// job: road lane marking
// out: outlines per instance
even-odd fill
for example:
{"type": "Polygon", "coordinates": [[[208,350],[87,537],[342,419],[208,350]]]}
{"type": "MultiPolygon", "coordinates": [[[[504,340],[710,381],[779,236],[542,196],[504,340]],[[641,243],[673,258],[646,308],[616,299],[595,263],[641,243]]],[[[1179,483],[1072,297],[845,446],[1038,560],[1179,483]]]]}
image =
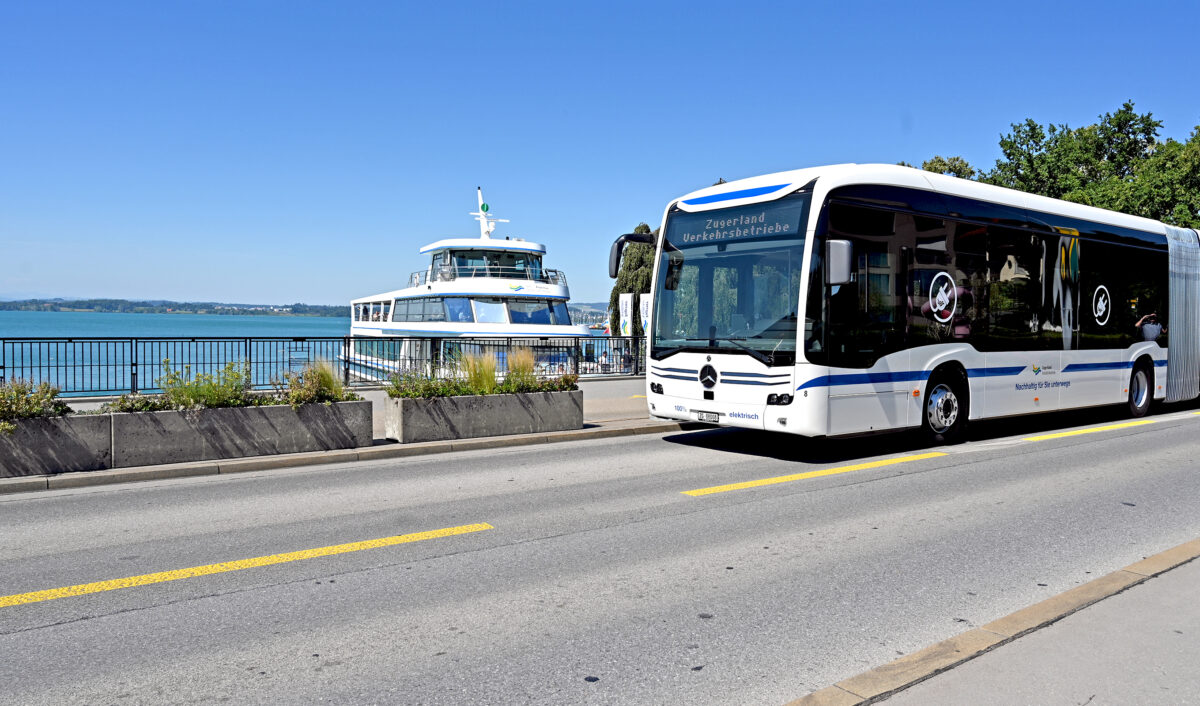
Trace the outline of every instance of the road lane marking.
{"type": "Polygon", "coordinates": [[[949,455],[943,452],[927,453],[827,469],[725,485],[686,491],[682,493],[694,497],[712,494],[808,479],[882,467],[949,455]]]}
{"type": "Polygon", "coordinates": [[[490,524],[479,523],[429,531],[330,546],[168,571],[141,575],[0,597],[0,607],[4,607],[114,590],[246,569],[385,547],[494,529],[490,524]]]}
{"type": "Polygon", "coordinates": [[[644,399],[647,397],[644,395],[634,395],[629,398],[631,399],[644,399]]]}
{"type": "Polygon", "coordinates": [[[1149,419],[1151,420],[1141,420],[1105,426],[1055,433],[1024,438],[1023,441],[1038,441],[1054,439],[1112,430],[1126,428],[1154,423],[1159,420],[1149,419]]]}

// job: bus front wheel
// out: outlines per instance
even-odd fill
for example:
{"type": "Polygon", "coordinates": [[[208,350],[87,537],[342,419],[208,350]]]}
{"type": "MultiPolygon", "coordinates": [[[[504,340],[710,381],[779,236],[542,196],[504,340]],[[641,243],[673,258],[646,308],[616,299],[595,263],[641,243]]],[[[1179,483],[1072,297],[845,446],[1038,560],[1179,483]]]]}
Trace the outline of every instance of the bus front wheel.
{"type": "Polygon", "coordinates": [[[966,425],[968,412],[968,395],[965,380],[962,375],[949,371],[941,371],[931,377],[927,387],[923,409],[923,428],[927,436],[936,443],[954,443],[961,440],[966,425]]]}
{"type": "Polygon", "coordinates": [[[1145,416],[1149,411],[1153,395],[1153,374],[1148,365],[1141,363],[1134,367],[1128,387],[1128,408],[1131,417],[1138,418],[1145,416]]]}

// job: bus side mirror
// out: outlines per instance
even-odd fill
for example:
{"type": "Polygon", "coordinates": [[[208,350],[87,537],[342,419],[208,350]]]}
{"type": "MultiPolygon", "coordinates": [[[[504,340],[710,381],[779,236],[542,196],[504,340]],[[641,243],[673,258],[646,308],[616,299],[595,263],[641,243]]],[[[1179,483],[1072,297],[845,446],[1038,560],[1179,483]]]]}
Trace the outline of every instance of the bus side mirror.
{"type": "Polygon", "coordinates": [[[830,286],[846,284],[851,281],[853,254],[852,242],[846,240],[827,240],[826,245],[825,259],[826,263],[826,285],[830,286]]]}
{"type": "Polygon", "coordinates": [[[654,244],[654,235],[649,233],[630,233],[619,236],[613,244],[610,251],[609,264],[609,276],[614,279],[617,277],[620,267],[620,260],[622,252],[626,243],[635,242],[639,243],[654,244]]]}

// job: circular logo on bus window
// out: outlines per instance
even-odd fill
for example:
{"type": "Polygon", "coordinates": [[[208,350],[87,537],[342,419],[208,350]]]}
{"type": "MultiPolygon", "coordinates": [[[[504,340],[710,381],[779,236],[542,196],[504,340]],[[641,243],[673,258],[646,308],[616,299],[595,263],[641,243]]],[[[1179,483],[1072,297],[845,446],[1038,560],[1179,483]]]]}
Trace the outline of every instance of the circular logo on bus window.
{"type": "Polygon", "coordinates": [[[933,279],[930,286],[929,301],[930,310],[935,320],[941,323],[948,323],[953,319],[957,306],[957,289],[953,279],[947,272],[939,272],[933,279]]]}
{"type": "Polygon", "coordinates": [[[1108,322],[1111,312],[1111,298],[1107,288],[1103,285],[1099,285],[1094,293],[1093,300],[1093,314],[1097,325],[1103,326],[1108,322]]]}

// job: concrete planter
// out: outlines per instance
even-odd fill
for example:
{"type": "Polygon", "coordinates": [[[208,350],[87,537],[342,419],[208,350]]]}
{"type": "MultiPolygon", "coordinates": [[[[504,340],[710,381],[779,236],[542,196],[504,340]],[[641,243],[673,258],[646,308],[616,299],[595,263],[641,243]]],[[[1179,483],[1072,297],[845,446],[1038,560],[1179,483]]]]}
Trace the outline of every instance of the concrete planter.
{"type": "Polygon", "coordinates": [[[107,415],[73,415],[61,417],[23,419],[16,422],[16,431],[11,434],[0,433],[0,478],[34,475],[44,475],[64,472],[101,470],[111,467],[111,426],[107,415]]]}
{"type": "Polygon", "coordinates": [[[336,403],[331,405],[311,404],[294,409],[287,405],[258,407],[112,414],[112,467],[124,467],[361,447],[372,444],[372,411],[370,401],[336,403]]]}
{"type": "Polygon", "coordinates": [[[388,398],[385,405],[385,436],[404,443],[581,429],[583,425],[583,391],[577,391],[464,396],[429,399],[388,398]]]}

